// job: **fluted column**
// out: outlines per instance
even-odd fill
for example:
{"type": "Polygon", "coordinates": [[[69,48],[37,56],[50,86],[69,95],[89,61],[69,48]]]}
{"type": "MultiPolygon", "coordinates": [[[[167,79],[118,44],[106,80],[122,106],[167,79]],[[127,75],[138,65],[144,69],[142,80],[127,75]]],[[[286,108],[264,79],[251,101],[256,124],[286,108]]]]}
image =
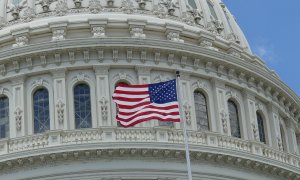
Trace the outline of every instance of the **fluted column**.
{"type": "Polygon", "coordinates": [[[111,96],[109,93],[109,88],[110,86],[108,78],[109,66],[96,65],[98,66],[94,66],[94,69],[96,77],[96,97],[97,101],[96,104],[97,104],[96,109],[97,113],[98,125],[99,127],[104,126],[112,126],[112,121],[115,121],[115,119],[112,119],[111,114],[111,110],[110,106],[111,102],[111,96]]]}
{"type": "Polygon", "coordinates": [[[212,82],[214,98],[214,104],[215,109],[214,109],[216,117],[216,121],[217,131],[222,134],[229,135],[230,135],[229,127],[228,109],[226,99],[225,97],[226,93],[225,84],[219,80],[213,79],[212,82]]]}
{"type": "Polygon", "coordinates": [[[272,143],[272,147],[278,149],[282,150],[283,147],[281,138],[280,129],[279,117],[278,110],[274,105],[275,104],[269,103],[268,106],[268,115],[270,122],[270,128],[271,132],[270,132],[272,143]]]}
{"type": "MultiPolygon", "coordinates": [[[[141,84],[147,84],[151,83],[150,76],[150,74],[151,68],[146,66],[137,66],[135,67],[138,77],[138,83],[141,84]]],[[[134,126],[139,127],[151,127],[155,126],[155,121],[145,121],[147,122],[140,123],[134,126]]]]}
{"type": "Polygon", "coordinates": [[[55,106],[54,126],[55,129],[65,129],[63,130],[69,129],[70,125],[69,126],[68,115],[68,106],[66,94],[66,90],[65,69],[59,69],[54,71],[53,72],[53,83],[54,97],[54,101],[53,101],[55,106]]]}
{"type": "MultiPolygon", "coordinates": [[[[17,77],[12,79],[12,89],[13,95],[12,99],[13,115],[13,120],[10,124],[10,136],[11,138],[23,136],[27,133],[27,128],[25,120],[26,114],[25,98],[24,89],[25,85],[24,84],[24,80],[25,80],[24,76],[19,76],[17,77]]],[[[29,121],[28,118],[27,121],[29,121]]],[[[29,108],[31,107],[26,107],[29,108]]]]}
{"type": "Polygon", "coordinates": [[[295,122],[291,119],[287,119],[286,123],[287,133],[288,140],[287,144],[289,147],[289,152],[293,154],[299,154],[299,152],[297,144],[297,140],[295,132],[295,129],[297,125],[296,122],[295,122]]]}

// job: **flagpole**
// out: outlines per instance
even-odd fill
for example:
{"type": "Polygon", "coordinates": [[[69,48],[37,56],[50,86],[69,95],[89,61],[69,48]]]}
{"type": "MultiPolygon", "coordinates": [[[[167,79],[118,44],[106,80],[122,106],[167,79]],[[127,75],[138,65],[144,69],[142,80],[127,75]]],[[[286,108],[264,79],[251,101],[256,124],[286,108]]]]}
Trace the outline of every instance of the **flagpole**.
{"type": "Polygon", "coordinates": [[[184,139],[186,155],[187,167],[189,180],[192,180],[192,176],[190,160],[189,150],[188,139],[186,125],[186,120],[184,115],[183,114],[181,103],[181,95],[180,76],[180,72],[178,71],[176,71],[176,75],[177,77],[176,79],[177,97],[179,105],[180,114],[180,118],[183,122],[183,129],[184,139]]]}

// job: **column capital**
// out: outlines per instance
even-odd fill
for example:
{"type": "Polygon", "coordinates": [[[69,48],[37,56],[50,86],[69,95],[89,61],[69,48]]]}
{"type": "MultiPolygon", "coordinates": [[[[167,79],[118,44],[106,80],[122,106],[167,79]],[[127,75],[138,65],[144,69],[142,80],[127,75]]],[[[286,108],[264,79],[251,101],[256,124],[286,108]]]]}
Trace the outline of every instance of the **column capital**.
{"type": "Polygon", "coordinates": [[[16,85],[23,84],[25,82],[26,76],[24,75],[19,75],[11,78],[12,85],[16,85]]]}
{"type": "Polygon", "coordinates": [[[54,79],[55,78],[61,78],[65,77],[67,69],[66,68],[62,68],[60,69],[55,69],[51,72],[54,79]]]}
{"type": "Polygon", "coordinates": [[[149,75],[152,68],[148,66],[135,66],[136,72],[137,70],[138,75],[149,75]]]}
{"type": "Polygon", "coordinates": [[[108,75],[108,74],[110,67],[111,66],[107,66],[103,65],[105,66],[101,65],[94,65],[93,68],[97,76],[98,75],[108,75]]]}

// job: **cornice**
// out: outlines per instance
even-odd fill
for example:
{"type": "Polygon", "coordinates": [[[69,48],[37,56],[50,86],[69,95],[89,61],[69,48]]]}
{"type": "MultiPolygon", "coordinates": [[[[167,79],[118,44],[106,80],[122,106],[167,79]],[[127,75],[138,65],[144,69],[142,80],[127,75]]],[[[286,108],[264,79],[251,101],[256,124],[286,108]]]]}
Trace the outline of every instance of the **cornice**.
{"type": "MultiPolygon", "coordinates": [[[[8,173],[26,167],[31,167],[38,166],[45,163],[48,164],[58,163],[66,161],[80,161],[84,160],[111,159],[117,160],[118,159],[127,159],[125,158],[144,160],[150,159],[158,161],[175,160],[185,162],[185,152],[183,144],[153,143],[116,142],[114,143],[103,143],[99,144],[97,143],[82,145],[72,145],[60,147],[50,147],[16,153],[6,156],[1,155],[0,172],[4,172],[8,173]]],[[[192,163],[205,162],[215,163],[222,166],[230,166],[238,168],[242,168],[252,170],[259,171],[264,174],[268,174],[276,177],[299,180],[300,178],[299,169],[286,165],[282,165],[272,161],[245,153],[233,152],[228,149],[227,151],[218,150],[218,148],[202,147],[190,145],[190,155],[192,163]]]]}

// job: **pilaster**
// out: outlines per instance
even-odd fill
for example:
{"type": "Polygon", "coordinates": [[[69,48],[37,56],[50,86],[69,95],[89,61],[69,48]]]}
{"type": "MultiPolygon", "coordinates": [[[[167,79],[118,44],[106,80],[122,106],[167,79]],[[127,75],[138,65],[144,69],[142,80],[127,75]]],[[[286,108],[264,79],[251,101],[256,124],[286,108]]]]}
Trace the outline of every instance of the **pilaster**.
{"type": "Polygon", "coordinates": [[[271,134],[270,132],[272,142],[272,146],[273,148],[282,150],[282,142],[281,138],[280,129],[279,117],[278,110],[273,103],[270,102],[268,105],[268,115],[270,123],[270,129],[272,129],[271,134]]]}
{"type": "Polygon", "coordinates": [[[65,129],[63,130],[69,129],[68,112],[68,107],[66,92],[66,81],[65,77],[66,69],[57,69],[52,72],[53,74],[53,78],[54,98],[55,111],[54,116],[54,128],[57,129],[65,129]]]}
{"type": "Polygon", "coordinates": [[[98,125],[99,127],[104,126],[112,126],[112,121],[115,121],[115,119],[112,119],[111,112],[110,103],[111,105],[111,99],[109,93],[109,86],[110,86],[108,78],[109,68],[109,66],[107,66],[97,65],[93,67],[95,72],[96,78],[96,95],[97,103],[96,101],[97,107],[96,105],[97,113],[98,125]]]}
{"type": "Polygon", "coordinates": [[[230,127],[229,120],[228,109],[226,99],[225,97],[226,95],[225,83],[220,81],[216,79],[212,79],[213,93],[214,101],[216,118],[217,124],[216,122],[217,127],[217,131],[222,134],[229,135],[230,135],[230,127]]]}
{"type": "Polygon", "coordinates": [[[25,84],[24,86],[25,77],[23,76],[17,76],[11,80],[12,82],[12,90],[13,94],[12,99],[13,115],[13,120],[14,121],[10,122],[10,138],[25,136],[27,132],[26,129],[27,129],[26,125],[29,124],[25,122],[26,113],[25,98],[25,92],[24,94],[25,84]]]}
{"type": "MultiPolygon", "coordinates": [[[[190,74],[185,72],[181,72],[180,75],[181,75],[180,82],[181,90],[180,94],[181,102],[181,106],[183,114],[180,116],[183,117],[185,121],[186,119],[186,126],[188,130],[197,130],[197,126],[196,123],[193,123],[192,120],[191,116],[192,112],[191,113],[192,107],[191,91],[190,78],[190,74]]],[[[177,128],[181,128],[180,125],[180,123],[175,123],[175,127],[177,128]]]]}
{"type": "Polygon", "coordinates": [[[245,120],[246,125],[248,128],[247,127],[247,132],[249,140],[252,140],[259,141],[259,136],[257,120],[256,113],[255,98],[254,94],[253,94],[245,89],[243,92],[244,103],[246,119],[245,120]]]}
{"type": "Polygon", "coordinates": [[[291,119],[287,119],[286,122],[287,135],[288,139],[287,145],[289,146],[289,151],[290,153],[299,155],[299,149],[298,151],[297,140],[295,130],[297,124],[291,119]]]}

